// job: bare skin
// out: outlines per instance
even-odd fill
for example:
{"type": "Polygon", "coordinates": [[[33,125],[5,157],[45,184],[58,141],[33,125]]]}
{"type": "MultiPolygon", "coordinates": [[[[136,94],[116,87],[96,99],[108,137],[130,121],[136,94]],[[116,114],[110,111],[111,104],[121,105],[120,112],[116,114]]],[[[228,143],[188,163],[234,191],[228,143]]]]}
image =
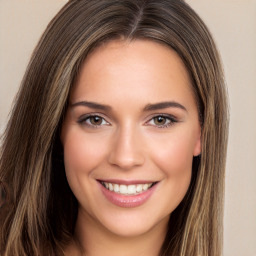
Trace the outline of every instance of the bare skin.
{"type": "Polygon", "coordinates": [[[161,222],[161,228],[154,228],[147,233],[141,236],[133,237],[123,237],[117,236],[107,230],[105,230],[96,229],[94,225],[90,226],[89,221],[88,221],[80,226],[81,228],[77,227],[75,241],[74,239],[68,248],[67,247],[66,255],[79,256],[96,255],[116,256],[120,255],[125,256],[129,256],[133,255],[138,256],[151,256],[159,255],[159,252],[166,233],[166,227],[168,219],[161,222]],[[86,224],[86,229],[83,228],[86,224]]]}
{"type": "Polygon", "coordinates": [[[138,40],[133,42],[121,41],[114,41],[100,47],[87,58],[82,68],[80,76],[71,93],[69,106],[62,130],[61,138],[63,143],[66,174],[70,186],[79,203],[78,215],[73,242],[69,246],[66,251],[66,255],[79,256],[85,255],[90,256],[155,256],[159,255],[166,234],[168,221],[171,213],[177,207],[184,197],[190,184],[193,156],[200,154],[201,146],[200,136],[201,132],[197,108],[186,68],[176,53],[167,47],[154,42],[138,40]],[[136,200],[127,205],[125,200],[129,196],[121,194],[121,185],[126,189],[132,184],[137,189],[142,184],[148,184],[144,191],[132,194],[131,198],[136,200]],[[110,186],[116,186],[115,182],[120,190],[112,191],[110,186]],[[140,195],[150,195],[144,200],[140,200],[140,195]]]}

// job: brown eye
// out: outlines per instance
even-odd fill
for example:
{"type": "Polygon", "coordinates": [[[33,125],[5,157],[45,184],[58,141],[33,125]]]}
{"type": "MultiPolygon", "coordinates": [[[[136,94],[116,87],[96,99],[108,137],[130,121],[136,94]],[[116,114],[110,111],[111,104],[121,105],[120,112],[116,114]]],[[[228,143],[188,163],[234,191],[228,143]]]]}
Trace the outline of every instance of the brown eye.
{"type": "Polygon", "coordinates": [[[93,125],[97,126],[102,124],[103,122],[103,118],[102,118],[98,116],[93,116],[89,117],[89,122],[93,125]]]}
{"type": "Polygon", "coordinates": [[[147,125],[154,126],[157,128],[167,128],[173,125],[179,121],[173,116],[168,114],[169,115],[165,114],[167,115],[157,115],[155,116],[147,122],[147,125]]]}
{"type": "Polygon", "coordinates": [[[110,123],[108,122],[102,117],[98,115],[88,115],[81,117],[78,121],[79,124],[89,126],[87,127],[96,128],[103,126],[110,125],[110,123]]]}
{"type": "Polygon", "coordinates": [[[155,125],[160,126],[165,125],[167,121],[167,118],[163,116],[156,116],[158,117],[154,117],[154,121],[155,125]]]}

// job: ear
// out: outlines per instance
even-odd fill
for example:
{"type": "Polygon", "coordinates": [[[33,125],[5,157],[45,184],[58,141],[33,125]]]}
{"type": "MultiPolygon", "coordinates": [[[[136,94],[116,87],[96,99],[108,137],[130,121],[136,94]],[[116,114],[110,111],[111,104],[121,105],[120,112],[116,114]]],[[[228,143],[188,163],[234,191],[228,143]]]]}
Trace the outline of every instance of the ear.
{"type": "Polygon", "coordinates": [[[193,156],[197,156],[201,154],[201,129],[200,129],[197,135],[194,148],[193,155],[193,156]]]}

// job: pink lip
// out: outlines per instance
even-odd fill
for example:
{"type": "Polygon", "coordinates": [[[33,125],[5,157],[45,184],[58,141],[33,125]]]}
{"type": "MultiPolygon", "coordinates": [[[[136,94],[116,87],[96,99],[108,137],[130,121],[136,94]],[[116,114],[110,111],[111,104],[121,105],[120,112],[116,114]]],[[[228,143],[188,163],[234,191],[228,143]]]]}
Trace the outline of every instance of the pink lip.
{"type": "MultiPolygon", "coordinates": [[[[141,193],[137,195],[128,196],[116,193],[107,189],[100,183],[99,183],[101,191],[106,198],[107,199],[112,203],[117,206],[126,208],[130,208],[139,206],[143,204],[148,200],[155,190],[158,184],[156,184],[152,187],[144,192],[141,193]]],[[[125,184],[123,181],[121,182],[117,182],[114,184],[125,184]]],[[[141,183],[128,183],[131,184],[143,184],[141,183]]],[[[146,181],[142,182],[145,183],[145,182],[146,181]]]]}

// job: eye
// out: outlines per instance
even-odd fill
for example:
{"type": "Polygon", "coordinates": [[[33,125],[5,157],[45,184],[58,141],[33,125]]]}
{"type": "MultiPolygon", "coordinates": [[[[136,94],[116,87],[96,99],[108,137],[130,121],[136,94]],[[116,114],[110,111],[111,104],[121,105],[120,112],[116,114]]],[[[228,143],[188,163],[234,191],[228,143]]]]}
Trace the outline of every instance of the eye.
{"type": "Polygon", "coordinates": [[[105,125],[109,125],[109,123],[102,117],[98,115],[85,115],[87,116],[83,116],[79,121],[78,119],[78,123],[88,125],[86,126],[97,127],[105,125]]]}
{"type": "Polygon", "coordinates": [[[158,116],[154,116],[152,119],[151,118],[147,124],[151,125],[152,126],[157,126],[159,128],[163,128],[168,127],[172,125],[178,121],[172,116],[168,115],[167,116],[165,115],[156,115],[158,116]]]}

